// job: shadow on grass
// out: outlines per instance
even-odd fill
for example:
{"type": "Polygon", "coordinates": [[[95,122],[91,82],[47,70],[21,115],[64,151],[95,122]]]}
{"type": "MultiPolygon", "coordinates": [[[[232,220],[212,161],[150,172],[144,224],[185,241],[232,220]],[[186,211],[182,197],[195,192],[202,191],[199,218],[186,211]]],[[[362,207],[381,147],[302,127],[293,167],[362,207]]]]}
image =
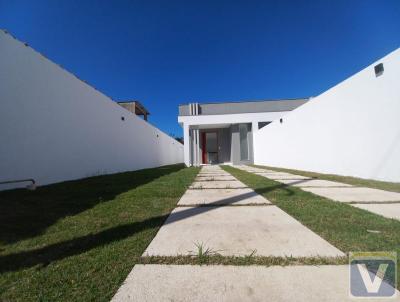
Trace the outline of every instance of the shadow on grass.
{"type": "MultiPolygon", "coordinates": [[[[160,227],[163,223],[168,224],[174,223],[212,210],[222,205],[229,205],[254,196],[255,192],[248,192],[236,196],[216,201],[205,206],[188,208],[180,211],[174,212],[169,215],[163,215],[150,218],[142,221],[111,228],[96,234],[92,234],[40,248],[35,250],[21,252],[0,257],[0,272],[14,271],[38,265],[45,266],[55,261],[58,261],[68,257],[81,254],[95,248],[109,244],[116,241],[122,240],[146,229],[160,227]]],[[[257,193],[262,194],[277,190],[285,190],[286,194],[291,195],[295,193],[286,185],[282,184],[257,189],[257,193]]]]}
{"type": "Polygon", "coordinates": [[[0,192],[0,241],[7,244],[16,242],[39,235],[47,228],[61,219],[67,216],[72,216],[91,208],[102,202],[112,201],[116,196],[150,182],[160,177],[183,169],[184,165],[173,165],[161,167],[87,178],[74,181],[69,181],[40,187],[34,191],[30,191],[23,189],[12,190],[0,192]]]}

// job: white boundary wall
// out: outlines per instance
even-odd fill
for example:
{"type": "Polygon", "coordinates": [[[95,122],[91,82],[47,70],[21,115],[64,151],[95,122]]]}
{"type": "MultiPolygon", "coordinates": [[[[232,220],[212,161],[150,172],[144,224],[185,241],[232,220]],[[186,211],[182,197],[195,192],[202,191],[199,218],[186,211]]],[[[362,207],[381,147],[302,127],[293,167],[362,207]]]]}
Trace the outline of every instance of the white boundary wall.
{"type": "MultiPolygon", "coordinates": [[[[96,175],[154,167],[183,162],[183,145],[150,124],[116,104],[111,99],[17,40],[0,29],[0,181],[27,178],[33,178],[41,185],[96,175]]],[[[0,186],[0,190],[11,187],[0,186]]]]}
{"type": "Polygon", "coordinates": [[[400,182],[400,48],[360,72],[284,116],[282,125],[279,120],[274,122],[255,133],[254,147],[256,164],[343,175],[387,181],[400,182]],[[375,77],[374,66],[379,63],[384,63],[384,72],[380,77],[375,77]]]}

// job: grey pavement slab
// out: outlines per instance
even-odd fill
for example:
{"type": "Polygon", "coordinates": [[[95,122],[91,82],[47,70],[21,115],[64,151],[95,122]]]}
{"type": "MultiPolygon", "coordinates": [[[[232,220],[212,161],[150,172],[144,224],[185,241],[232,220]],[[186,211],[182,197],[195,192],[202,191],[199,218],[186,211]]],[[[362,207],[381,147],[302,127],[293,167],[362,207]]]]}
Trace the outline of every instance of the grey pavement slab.
{"type": "Polygon", "coordinates": [[[214,177],[218,176],[223,177],[234,177],[231,174],[227,173],[201,173],[197,174],[197,176],[206,177],[214,177]]]}
{"type": "Polygon", "coordinates": [[[202,176],[198,176],[194,179],[197,181],[231,181],[238,180],[232,176],[226,175],[227,176],[222,175],[212,176],[206,176],[200,175],[202,176]]]}
{"type": "Polygon", "coordinates": [[[222,173],[216,174],[206,174],[200,173],[195,177],[200,178],[209,178],[213,177],[216,178],[214,177],[227,178],[235,178],[232,175],[227,173],[223,174],[222,173]]]}
{"type": "Polygon", "coordinates": [[[351,187],[351,185],[338,182],[316,179],[299,179],[295,180],[291,179],[290,180],[286,179],[280,179],[279,182],[289,185],[295,186],[298,187],[351,187]]]}
{"type": "Polygon", "coordinates": [[[196,244],[202,244],[204,248],[208,248],[222,255],[248,255],[256,250],[256,255],[267,256],[292,256],[296,257],[317,256],[344,256],[342,252],[283,211],[275,206],[271,206],[211,207],[179,207],[174,209],[142,256],[150,255],[169,256],[197,254],[196,244]]]}
{"type": "Polygon", "coordinates": [[[223,169],[213,170],[206,170],[202,168],[199,172],[199,173],[208,174],[230,174],[228,173],[224,170],[223,169]]]}
{"type": "Polygon", "coordinates": [[[377,189],[361,187],[354,187],[332,188],[308,188],[304,187],[303,190],[334,200],[342,202],[379,202],[400,201],[400,193],[395,192],[391,192],[377,189]]]}
{"type": "Polygon", "coordinates": [[[202,169],[199,172],[199,174],[228,174],[229,176],[229,173],[221,169],[222,170],[209,171],[202,169]]]}
{"type": "MultiPolygon", "coordinates": [[[[293,301],[304,302],[331,302],[358,301],[350,298],[349,291],[349,269],[348,265],[296,266],[288,266],[284,267],[278,266],[265,267],[261,266],[222,266],[214,265],[206,266],[184,265],[136,265],[130,273],[124,283],[113,298],[112,302],[159,302],[163,301],[190,302],[218,301],[227,302],[268,301],[281,302],[293,301]]],[[[400,301],[398,291],[397,297],[389,300],[380,298],[370,298],[366,301],[374,302],[383,301],[400,301]]],[[[390,286],[384,282],[381,286],[390,286]]]]}
{"type": "Polygon", "coordinates": [[[178,206],[189,205],[202,205],[206,204],[217,205],[232,205],[261,204],[259,205],[272,204],[263,197],[252,190],[252,189],[247,188],[245,189],[213,189],[191,190],[187,190],[178,202],[178,206]]]}
{"type": "Polygon", "coordinates": [[[352,206],[357,207],[388,218],[390,218],[400,220],[400,203],[393,203],[385,204],[382,203],[378,204],[352,204],[352,206]]]}
{"type": "Polygon", "coordinates": [[[218,166],[203,166],[201,169],[201,171],[205,172],[209,172],[224,171],[223,169],[218,166]]]}
{"type": "Polygon", "coordinates": [[[197,178],[208,177],[232,177],[232,175],[228,174],[199,174],[195,177],[197,178]]]}
{"type": "Polygon", "coordinates": [[[237,180],[232,180],[234,181],[195,181],[191,184],[189,188],[191,189],[195,189],[216,188],[224,188],[228,189],[229,188],[236,189],[243,188],[247,188],[247,186],[241,182],[237,180]]]}

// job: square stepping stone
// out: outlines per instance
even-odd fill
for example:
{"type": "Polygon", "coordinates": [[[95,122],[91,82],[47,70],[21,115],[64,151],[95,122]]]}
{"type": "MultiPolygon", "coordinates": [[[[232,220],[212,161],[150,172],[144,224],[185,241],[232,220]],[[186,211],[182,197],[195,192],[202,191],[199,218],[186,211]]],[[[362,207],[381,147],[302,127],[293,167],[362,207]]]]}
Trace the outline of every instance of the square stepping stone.
{"type": "Polygon", "coordinates": [[[245,188],[247,189],[214,189],[192,190],[187,190],[178,202],[178,206],[187,205],[204,205],[206,204],[215,206],[222,205],[254,205],[252,204],[266,205],[271,204],[270,202],[260,195],[255,192],[251,189],[245,188]]]}
{"type": "Polygon", "coordinates": [[[324,180],[316,179],[302,179],[292,180],[284,179],[280,179],[279,182],[289,185],[295,186],[298,187],[351,187],[351,185],[338,182],[324,180]]]}
{"type": "Polygon", "coordinates": [[[201,171],[197,174],[200,175],[230,175],[230,174],[222,170],[220,171],[213,171],[215,172],[208,171],[210,172],[201,171]]]}
{"type": "Polygon", "coordinates": [[[228,188],[234,189],[238,189],[247,188],[247,186],[239,181],[238,180],[234,180],[232,181],[196,181],[191,184],[193,185],[190,185],[189,189],[205,189],[210,188],[219,189],[217,188],[226,189],[230,189],[228,188]]]}
{"type": "Polygon", "coordinates": [[[197,176],[197,178],[204,177],[232,177],[232,175],[228,174],[197,174],[196,178],[197,176]]]}
{"type": "Polygon", "coordinates": [[[400,201],[400,193],[395,192],[391,192],[377,189],[362,187],[354,187],[332,188],[308,188],[304,187],[303,190],[337,201],[344,202],[381,202],[396,201],[400,201]]]}
{"type": "Polygon", "coordinates": [[[233,181],[238,180],[232,176],[228,175],[223,175],[209,176],[199,175],[194,179],[197,181],[233,181]]]}
{"type": "Polygon", "coordinates": [[[217,172],[224,172],[224,170],[222,168],[218,167],[208,168],[210,167],[203,167],[202,169],[201,167],[201,172],[210,172],[208,173],[217,172]]]}
{"type": "Polygon", "coordinates": [[[352,206],[366,210],[371,212],[385,217],[388,218],[400,220],[400,203],[395,203],[385,204],[381,203],[379,204],[352,204],[352,206]]]}
{"type": "MultiPolygon", "coordinates": [[[[262,266],[198,265],[166,265],[155,264],[151,265],[135,265],[125,281],[112,300],[112,302],[148,301],[156,302],[167,301],[190,301],[194,302],[213,301],[229,301],[233,302],[262,301],[284,302],[291,301],[314,302],[336,302],[357,301],[349,296],[349,267],[345,265],[297,266],[274,266],[266,267],[262,266]]],[[[360,300],[369,302],[390,301],[400,301],[398,290],[397,297],[393,299],[371,298],[360,300]]],[[[384,281],[381,286],[391,286],[384,281]]]]}
{"type": "Polygon", "coordinates": [[[157,255],[161,256],[196,255],[198,249],[196,245],[201,244],[204,248],[223,255],[248,255],[255,251],[257,255],[268,256],[292,256],[297,257],[320,256],[343,256],[344,254],[325,240],[310,230],[276,206],[272,206],[208,207],[179,207],[174,209],[153,240],[143,254],[143,256],[157,255]]]}

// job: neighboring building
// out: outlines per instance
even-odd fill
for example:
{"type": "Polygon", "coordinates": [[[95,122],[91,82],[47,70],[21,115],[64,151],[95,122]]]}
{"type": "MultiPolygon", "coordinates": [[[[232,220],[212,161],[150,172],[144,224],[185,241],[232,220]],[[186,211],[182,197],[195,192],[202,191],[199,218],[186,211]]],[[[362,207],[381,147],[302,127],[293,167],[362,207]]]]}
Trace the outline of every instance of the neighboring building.
{"type": "Polygon", "coordinates": [[[221,163],[244,164],[253,163],[253,134],[263,127],[273,121],[281,118],[287,113],[302,105],[308,101],[307,97],[300,99],[254,101],[215,103],[204,103],[206,104],[192,103],[179,106],[179,112],[178,121],[183,128],[184,136],[184,158],[186,166],[197,166],[203,164],[216,164],[221,163]]]}
{"type": "Polygon", "coordinates": [[[148,119],[148,115],[150,115],[150,114],[144,106],[138,101],[131,100],[133,101],[121,101],[117,102],[119,105],[131,112],[137,115],[142,116],[143,116],[143,118],[146,122],[148,119]]]}

